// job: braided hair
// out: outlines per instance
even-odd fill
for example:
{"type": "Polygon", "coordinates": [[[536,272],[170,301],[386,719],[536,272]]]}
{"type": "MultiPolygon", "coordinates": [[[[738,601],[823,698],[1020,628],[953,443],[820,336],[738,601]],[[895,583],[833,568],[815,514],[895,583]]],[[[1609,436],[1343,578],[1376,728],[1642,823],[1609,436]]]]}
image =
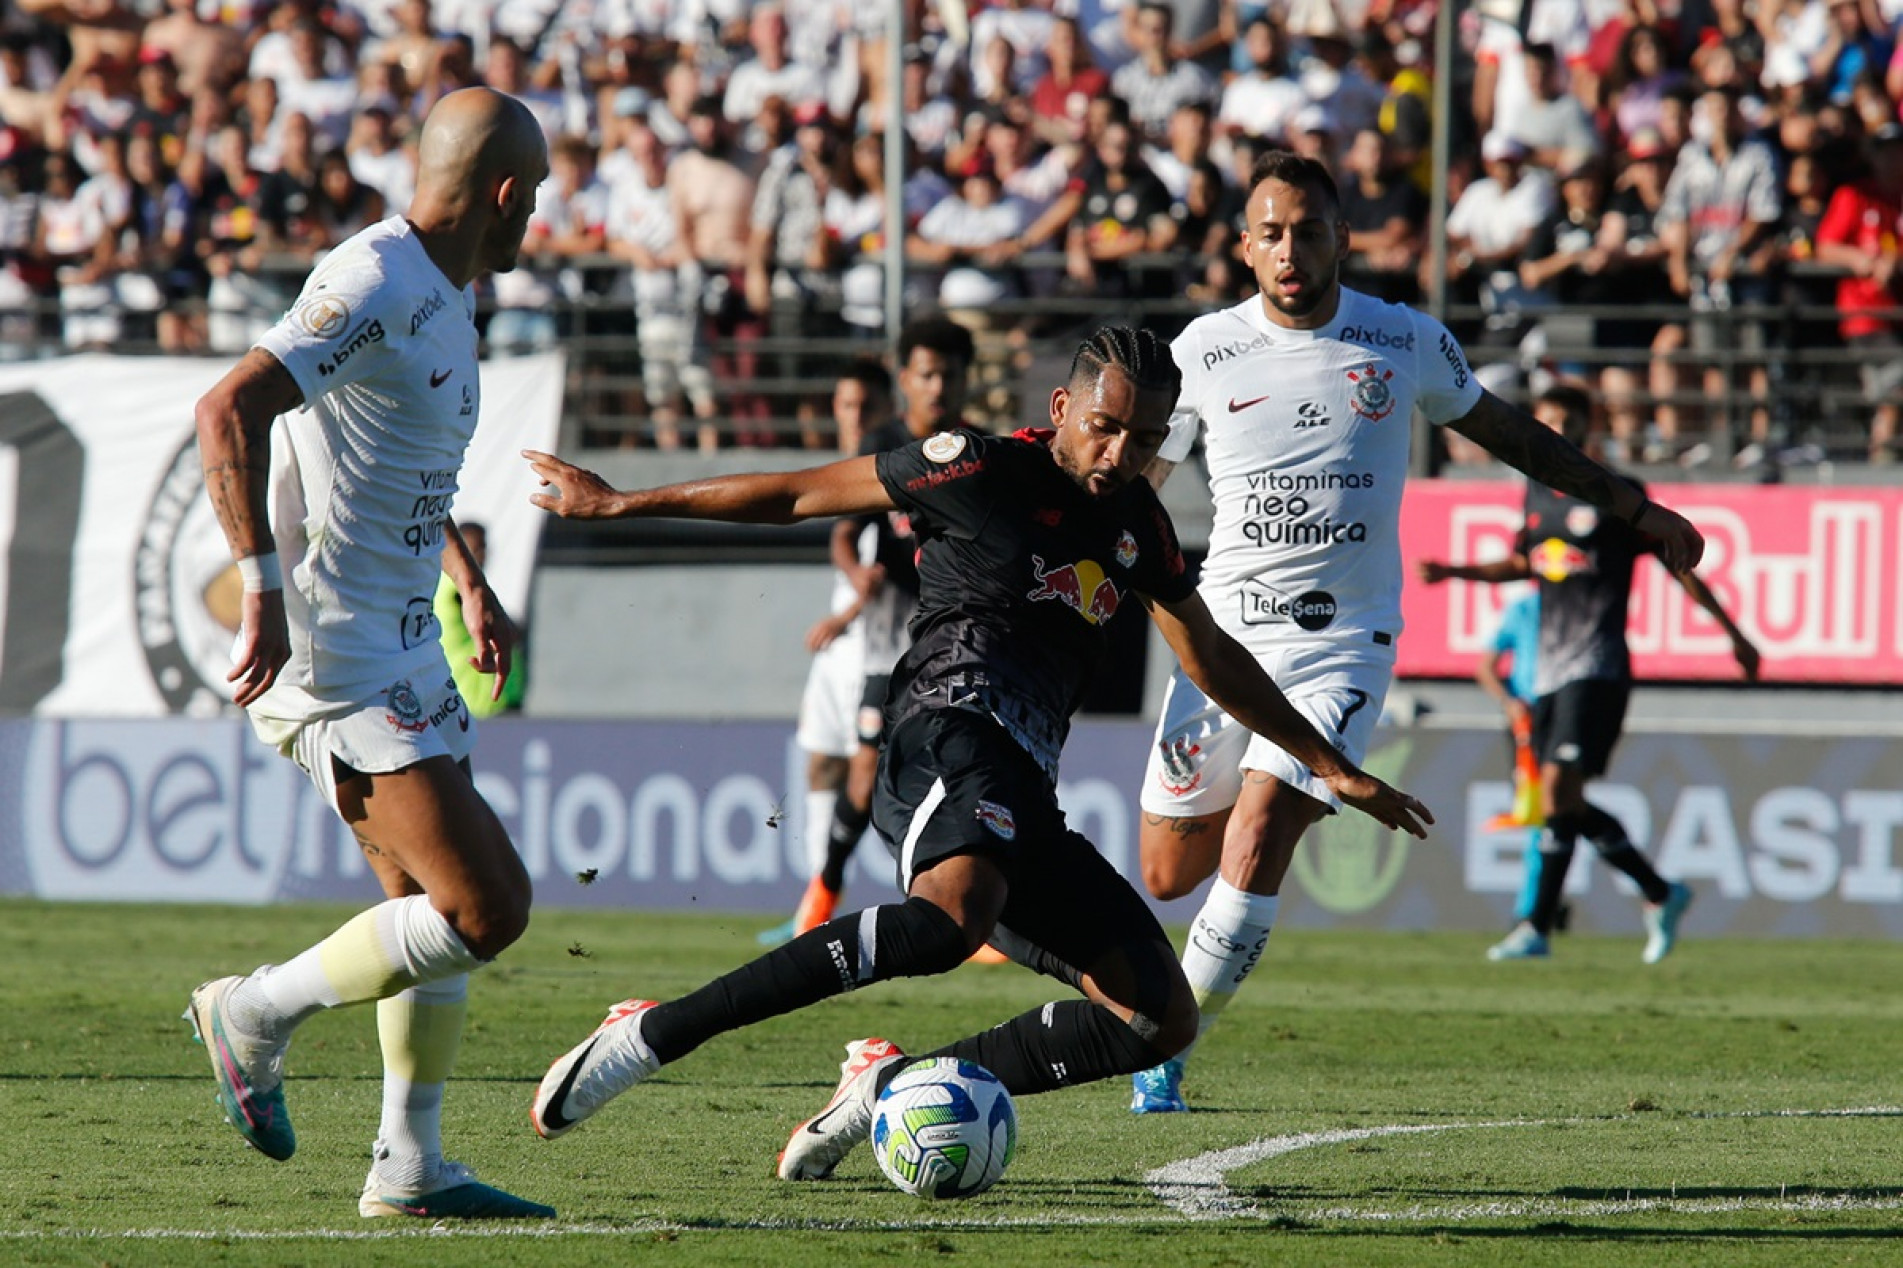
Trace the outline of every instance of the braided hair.
{"type": "Polygon", "coordinates": [[[1150,330],[1119,326],[1106,326],[1098,329],[1078,346],[1073,358],[1068,383],[1073,388],[1098,380],[1106,368],[1114,367],[1127,375],[1137,391],[1165,392],[1174,400],[1181,388],[1181,373],[1170,353],[1168,345],[1150,330]]]}

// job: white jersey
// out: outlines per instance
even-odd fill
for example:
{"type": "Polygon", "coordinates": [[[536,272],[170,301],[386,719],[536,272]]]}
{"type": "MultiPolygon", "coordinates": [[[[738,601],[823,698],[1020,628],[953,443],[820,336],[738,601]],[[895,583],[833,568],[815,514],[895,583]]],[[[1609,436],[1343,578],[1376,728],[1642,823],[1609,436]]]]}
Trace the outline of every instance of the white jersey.
{"type": "Polygon", "coordinates": [[[275,718],[308,719],[332,713],[407,674],[446,670],[433,604],[444,542],[467,445],[478,421],[479,391],[473,288],[458,291],[431,261],[406,220],[398,215],[363,230],[334,250],[312,273],[295,305],[256,345],[278,358],[296,382],[306,406],[286,419],[293,486],[278,489],[274,525],[287,570],[285,600],[292,638],[292,658],[256,711],[275,718]]]}
{"type": "Polygon", "coordinates": [[[1417,311],[1344,289],[1336,317],[1325,329],[1288,330],[1270,323],[1258,297],[1194,321],[1171,345],[1184,383],[1160,457],[1184,461],[1199,431],[1203,434],[1215,516],[1200,591],[1218,623],[1252,650],[1262,651],[1293,638],[1353,638],[1390,648],[1401,627],[1401,562],[1398,526],[1415,408],[1436,425],[1464,416],[1482,392],[1457,344],[1440,323],[1417,311]]]}

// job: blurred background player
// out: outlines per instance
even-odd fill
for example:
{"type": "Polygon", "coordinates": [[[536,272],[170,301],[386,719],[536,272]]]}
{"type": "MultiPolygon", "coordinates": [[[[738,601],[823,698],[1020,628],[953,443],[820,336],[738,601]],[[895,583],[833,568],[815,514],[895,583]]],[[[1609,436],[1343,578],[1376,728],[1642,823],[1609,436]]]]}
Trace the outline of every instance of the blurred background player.
{"type": "MultiPolygon", "coordinates": [[[[1512,601],[1504,610],[1489,645],[1476,666],[1475,680],[1501,707],[1510,727],[1508,736],[1514,776],[1514,798],[1510,811],[1488,822],[1489,831],[1523,831],[1526,835],[1523,880],[1515,906],[1514,923],[1529,920],[1534,909],[1543,857],[1539,847],[1544,821],[1537,755],[1532,746],[1532,703],[1535,698],[1535,674],[1539,626],[1539,599],[1537,590],[1530,590],[1512,601]],[[1504,678],[1500,672],[1503,659],[1507,667],[1504,678]]],[[[1564,929],[1567,913],[1562,906],[1555,928],[1564,929]]]]}
{"type": "MultiPolygon", "coordinates": [[[[870,821],[873,785],[885,724],[886,695],[892,669],[910,643],[907,626],[918,596],[916,544],[906,512],[898,509],[841,519],[833,529],[832,556],[836,567],[851,580],[856,598],[863,673],[854,724],[857,734],[843,787],[834,799],[824,862],[808,886],[795,917],[793,933],[797,935],[830,920],[843,887],[846,866],[870,821]]],[[[904,413],[866,430],[859,452],[862,457],[896,449],[939,432],[961,427],[975,342],[968,329],[944,317],[928,317],[908,324],[900,333],[898,382],[904,413]]]]}
{"type": "MultiPolygon", "coordinates": [[[[442,645],[455,683],[470,714],[478,718],[486,718],[520,708],[525,695],[525,657],[520,657],[511,665],[511,672],[498,683],[496,672],[482,670],[480,651],[464,620],[462,595],[453,577],[445,571],[439,580],[433,606],[442,630],[442,645]]],[[[458,524],[465,545],[478,568],[486,568],[486,526],[472,521],[458,524]]]]}
{"type": "MultiPolygon", "coordinates": [[[[1546,823],[1541,875],[1533,912],[1487,953],[1494,960],[1547,957],[1567,871],[1579,837],[1585,836],[1605,863],[1631,878],[1643,896],[1647,939],[1641,958],[1650,965],[1669,955],[1693,892],[1685,884],[1665,881],[1634,846],[1621,822],[1585,798],[1585,783],[1603,774],[1622,729],[1633,677],[1626,633],[1632,576],[1639,556],[1659,553],[1660,542],[1631,524],[1532,480],[1526,488],[1524,522],[1515,552],[1505,559],[1471,565],[1422,560],[1421,580],[1434,585],[1451,578],[1494,583],[1531,578],[1537,582],[1541,603],[1532,737],[1540,761],[1546,823]]],[[[1587,444],[1592,404],[1583,390],[1563,384],[1546,389],[1535,401],[1534,417],[1575,444],[1587,444]]],[[[1688,596],[1724,629],[1746,679],[1756,679],[1760,653],[1690,567],[1672,571],[1688,596]]]]}
{"type": "MultiPolygon", "coordinates": [[[[876,560],[861,559],[861,541],[869,530],[853,531],[857,521],[841,520],[829,540],[834,572],[829,612],[809,629],[805,641],[813,659],[800,707],[795,740],[807,755],[808,786],[801,829],[812,875],[794,916],[758,935],[762,945],[777,945],[827,919],[843,889],[844,873],[854,842],[837,852],[824,845],[833,821],[835,800],[845,789],[851,760],[859,746],[859,705],[865,690],[865,625],[860,616],[882,579],[866,574],[878,567],[876,560]]],[[[891,373],[875,360],[862,359],[847,367],[835,384],[831,402],[840,456],[857,456],[867,436],[885,429],[892,419],[893,393],[891,373]]]]}

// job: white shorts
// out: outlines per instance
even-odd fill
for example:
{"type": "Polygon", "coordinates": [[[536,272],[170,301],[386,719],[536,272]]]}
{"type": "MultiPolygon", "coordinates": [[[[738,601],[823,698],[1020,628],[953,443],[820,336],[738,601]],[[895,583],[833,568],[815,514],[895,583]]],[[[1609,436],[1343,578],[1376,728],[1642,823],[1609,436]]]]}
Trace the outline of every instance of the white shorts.
{"type": "Polygon", "coordinates": [[[399,679],[379,695],[330,716],[307,720],[274,718],[251,711],[253,731],[303,768],[330,807],[336,808],[336,774],[333,759],[358,772],[386,773],[404,769],[431,757],[448,756],[460,763],[473,751],[475,737],[474,721],[446,667],[440,677],[417,675],[399,679]]]}
{"type": "Polygon", "coordinates": [[[864,689],[864,651],[862,639],[847,634],[814,655],[801,702],[796,737],[797,745],[808,753],[844,758],[852,756],[859,747],[858,713],[864,689]]]}
{"type": "MultiPolygon", "coordinates": [[[[1175,818],[1198,816],[1232,808],[1240,794],[1243,769],[1262,771],[1338,811],[1341,804],[1325,783],[1274,743],[1244,729],[1191,682],[1179,667],[1171,678],[1146,770],[1139,803],[1145,812],[1175,818]]],[[[1393,676],[1393,650],[1384,648],[1350,649],[1337,644],[1295,643],[1258,656],[1259,662],[1295,708],[1357,765],[1365,755],[1393,676]]]]}

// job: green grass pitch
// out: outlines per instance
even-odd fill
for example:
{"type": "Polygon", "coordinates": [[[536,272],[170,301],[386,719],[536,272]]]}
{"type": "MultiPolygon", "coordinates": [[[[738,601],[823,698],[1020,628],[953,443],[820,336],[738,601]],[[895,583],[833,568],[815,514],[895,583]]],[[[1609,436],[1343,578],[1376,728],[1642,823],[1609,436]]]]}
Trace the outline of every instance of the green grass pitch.
{"type": "Polygon", "coordinates": [[[1063,994],[1018,967],[967,966],[940,980],[886,984],[712,1042],[557,1143],[534,1138],[526,1112],[539,1073],[625,995],[676,995],[753,954],[758,918],[539,910],[527,939],[473,982],[471,1021],[445,1115],[450,1151],[492,1182],[560,1208],[556,1225],[427,1227],[355,1215],[379,1101],[373,1011],[317,1017],[292,1046],[288,1095],[301,1143],[296,1159],[277,1165],[244,1148],[214,1107],[209,1067],[178,1014],[197,981],[289,955],[338,924],[344,909],[52,905],[0,900],[0,1264],[397,1264],[412,1265],[748,1264],[1223,1265],[1762,1265],[1903,1263],[1903,1078],[1898,1069],[1903,950],[1881,943],[1700,940],[1694,925],[1674,958],[1650,970],[1638,964],[1639,938],[1562,937],[1551,963],[1486,964],[1484,935],[1278,932],[1262,967],[1191,1066],[1192,1115],[1132,1118],[1125,1079],[1020,1101],[1021,1150],[992,1192],[963,1204],[922,1204],[889,1187],[863,1149],[827,1184],[784,1185],[769,1174],[784,1134],[829,1095],[845,1040],[876,1032],[921,1051],[1063,994]]]}

